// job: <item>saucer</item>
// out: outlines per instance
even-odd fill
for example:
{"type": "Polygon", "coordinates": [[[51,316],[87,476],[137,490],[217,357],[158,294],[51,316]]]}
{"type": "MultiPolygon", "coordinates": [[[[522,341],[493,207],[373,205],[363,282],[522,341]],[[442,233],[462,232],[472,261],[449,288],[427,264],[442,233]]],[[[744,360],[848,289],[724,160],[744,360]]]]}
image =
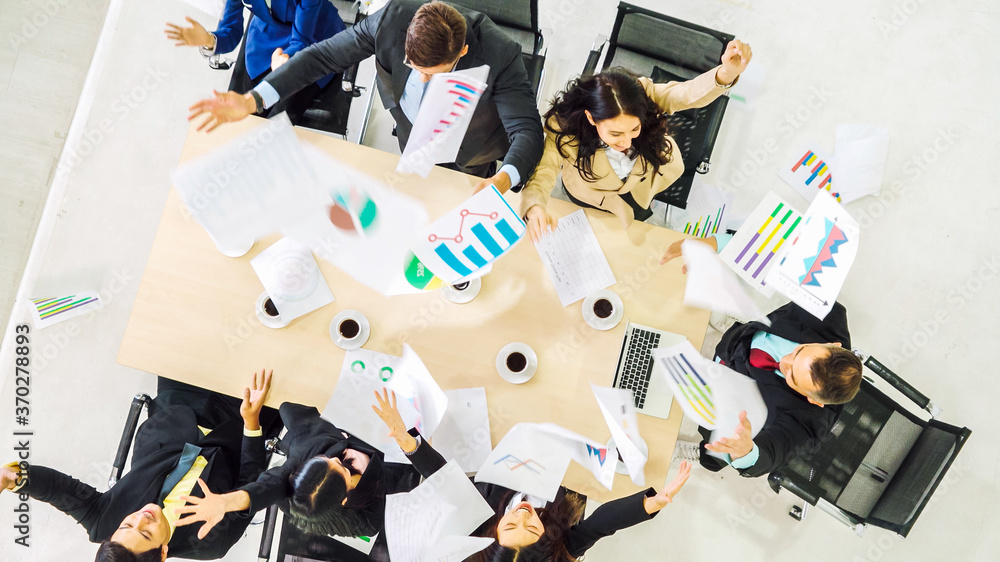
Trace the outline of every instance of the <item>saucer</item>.
{"type": "Polygon", "coordinates": [[[531,347],[524,343],[518,342],[506,344],[499,352],[496,359],[496,368],[501,377],[508,382],[515,384],[521,384],[526,382],[532,378],[536,371],[537,367],[537,356],[531,347]],[[507,368],[506,359],[509,354],[516,351],[520,352],[524,355],[527,361],[527,365],[523,371],[516,373],[507,368]]]}
{"type": "Polygon", "coordinates": [[[209,233],[210,238],[221,253],[227,257],[234,258],[240,257],[248,253],[253,247],[255,243],[254,238],[237,245],[227,246],[224,247],[216,238],[209,233]]]}
{"type": "Polygon", "coordinates": [[[358,311],[349,309],[340,312],[335,316],[331,322],[329,330],[331,338],[337,346],[345,350],[353,350],[361,348],[367,341],[370,336],[370,325],[366,316],[358,311]],[[339,332],[338,328],[341,322],[347,319],[354,319],[359,325],[359,333],[354,337],[349,339],[342,336],[339,332]]]}
{"type": "Polygon", "coordinates": [[[618,325],[624,316],[624,307],[621,298],[614,292],[606,289],[602,289],[594,292],[583,299],[581,311],[584,319],[588,325],[597,330],[605,331],[612,329],[618,325]],[[594,313],[593,308],[595,302],[600,298],[605,298],[611,302],[613,307],[613,313],[607,318],[600,318],[594,313]]]}
{"type": "Polygon", "coordinates": [[[258,320],[266,327],[274,329],[279,329],[286,326],[291,322],[282,319],[280,315],[280,310],[278,316],[269,316],[264,310],[264,303],[269,297],[268,293],[265,290],[258,298],[255,306],[255,310],[258,320]]]}

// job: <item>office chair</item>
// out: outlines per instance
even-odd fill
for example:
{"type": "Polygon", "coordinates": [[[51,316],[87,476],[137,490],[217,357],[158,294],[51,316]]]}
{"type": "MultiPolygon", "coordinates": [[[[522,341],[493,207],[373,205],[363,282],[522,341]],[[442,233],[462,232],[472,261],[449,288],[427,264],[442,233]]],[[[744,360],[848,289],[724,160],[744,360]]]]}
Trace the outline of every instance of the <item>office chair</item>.
{"type": "Polygon", "coordinates": [[[506,34],[522,46],[522,59],[537,101],[540,94],[544,78],[544,65],[547,49],[544,44],[544,39],[538,24],[538,0],[452,0],[451,3],[475,10],[487,16],[506,34]]]}
{"type": "Polygon", "coordinates": [[[144,408],[148,410],[149,405],[152,400],[147,394],[136,394],[132,400],[117,450],[108,483],[110,489],[122,476],[127,459],[138,425],[140,416],[144,408]]]}
{"type": "Polygon", "coordinates": [[[844,405],[831,431],[817,442],[806,447],[786,466],[770,474],[767,481],[777,494],[784,487],[806,503],[802,507],[794,506],[789,514],[800,521],[811,504],[830,514],[860,535],[868,525],[884,528],[906,537],[970,435],[971,430],[943,423],[935,419],[941,412],[928,398],[871,356],[866,357],[856,351],[864,359],[864,365],[919,408],[930,414],[929,419],[922,419],[875,387],[871,378],[866,374],[856,399],[844,405]]]}
{"type": "MultiPolygon", "coordinates": [[[[687,22],[626,3],[621,1],[610,38],[599,35],[592,47],[582,75],[592,75],[597,69],[600,58],[604,54],[602,70],[615,66],[621,66],[658,83],[688,80],[717,66],[728,42],[734,39],[732,35],[687,22]]],[[[666,190],[656,195],[655,199],[685,209],[695,172],[703,174],[709,171],[711,154],[715,144],[728,101],[728,95],[723,95],[705,107],[680,111],[668,116],[668,129],[680,152],[685,166],[684,174],[666,190]]]]}

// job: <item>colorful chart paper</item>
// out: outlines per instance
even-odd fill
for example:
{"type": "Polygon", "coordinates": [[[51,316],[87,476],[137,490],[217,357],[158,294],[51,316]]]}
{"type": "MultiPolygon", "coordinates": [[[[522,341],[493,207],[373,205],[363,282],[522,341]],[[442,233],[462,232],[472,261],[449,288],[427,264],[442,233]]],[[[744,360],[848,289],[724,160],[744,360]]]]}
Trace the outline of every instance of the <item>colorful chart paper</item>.
{"type": "Polygon", "coordinates": [[[817,147],[817,143],[813,142],[806,145],[796,152],[794,158],[779,170],[779,176],[799,193],[807,202],[811,202],[818,192],[823,191],[829,192],[839,201],[841,196],[839,190],[835,187],[832,168],[832,160],[827,154],[817,147]]]}
{"type": "Polygon", "coordinates": [[[779,260],[779,265],[770,272],[767,279],[768,285],[782,293],[804,309],[821,319],[825,318],[833,306],[856,256],[860,229],[858,224],[832,197],[823,195],[817,197],[807,211],[803,227],[799,229],[786,252],[779,260]]]}
{"type": "Polygon", "coordinates": [[[707,378],[706,371],[703,365],[704,360],[688,341],[668,347],[655,349],[652,353],[655,360],[659,362],[665,372],[667,382],[685,414],[701,426],[711,430],[716,428],[717,412],[712,390],[707,378]]]}
{"type": "Polygon", "coordinates": [[[698,238],[705,238],[714,234],[725,233],[732,213],[734,196],[730,193],[717,187],[703,182],[696,176],[689,195],[686,209],[671,207],[668,222],[668,228],[682,232],[698,238]]]}
{"type": "Polygon", "coordinates": [[[425,289],[438,278],[442,283],[452,284],[473,275],[505,254],[522,239],[526,231],[526,225],[493,185],[469,198],[459,206],[433,223],[420,235],[413,248],[414,258],[409,259],[404,265],[407,281],[416,288],[425,289]]]}
{"type": "Polygon", "coordinates": [[[769,192],[718,256],[745,281],[767,297],[774,291],[766,286],[765,281],[770,268],[776,263],[775,257],[800,225],[802,215],[773,192],[769,192]]]}
{"type": "Polygon", "coordinates": [[[88,312],[102,308],[103,304],[98,294],[93,291],[85,291],[77,294],[59,297],[52,297],[36,299],[32,299],[30,309],[36,329],[41,329],[88,312]]]}

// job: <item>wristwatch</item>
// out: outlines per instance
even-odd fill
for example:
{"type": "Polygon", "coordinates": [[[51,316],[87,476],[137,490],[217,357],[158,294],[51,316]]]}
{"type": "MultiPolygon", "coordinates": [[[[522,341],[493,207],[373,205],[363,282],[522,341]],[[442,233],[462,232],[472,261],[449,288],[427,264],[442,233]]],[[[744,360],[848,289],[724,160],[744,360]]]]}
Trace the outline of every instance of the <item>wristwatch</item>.
{"type": "Polygon", "coordinates": [[[259,93],[254,90],[250,90],[250,93],[255,103],[255,113],[260,114],[265,110],[263,100],[259,93]]]}

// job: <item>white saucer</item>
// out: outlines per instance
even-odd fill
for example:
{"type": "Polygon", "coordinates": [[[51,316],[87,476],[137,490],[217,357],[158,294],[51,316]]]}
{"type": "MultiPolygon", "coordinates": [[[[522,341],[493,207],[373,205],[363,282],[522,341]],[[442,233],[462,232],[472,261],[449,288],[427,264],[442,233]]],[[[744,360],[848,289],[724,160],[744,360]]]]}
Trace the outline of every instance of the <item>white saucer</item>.
{"type": "Polygon", "coordinates": [[[606,289],[602,289],[594,292],[583,299],[581,309],[583,317],[589,326],[595,329],[603,331],[612,329],[618,325],[624,316],[624,307],[621,298],[614,292],[606,289]],[[613,306],[613,312],[611,316],[607,318],[600,318],[594,313],[593,308],[595,302],[600,298],[605,298],[611,302],[613,306]]]}
{"type": "Polygon", "coordinates": [[[442,293],[445,298],[451,302],[458,304],[464,304],[470,302],[479,294],[482,285],[481,278],[475,278],[467,282],[468,286],[463,290],[456,289],[454,285],[447,285],[442,288],[442,293]]]}
{"type": "MultiPolygon", "coordinates": [[[[616,473],[624,475],[629,475],[628,469],[622,460],[617,460],[617,451],[614,438],[613,437],[609,439],[606,445],[609,451],[615,451],[617,463],[616,468],[616,473]]],[[[648,446],[645,441],[640,438],[639,450],[648,457],[648,446]]]]}
{"type": "Polygon", "coordinates": [[[349,309],[340,312],[335,316],[331,322],[329,330],[330,335],[335,344],[345,350],[353,350],[361,348],[367,341],[370,336],[370,325],[366,316],[362,313],[358,311],[349,309]],[[359,333],[353,338],[345,338],[339,333],[338,328],[341,322],[347,319],[354,319],[359,325],[359,333]]]}
{"type": "Polygon", "coordinates": [[[499,352],[496,359],[496,368],[501,377],[508,382],[515,384],[521,384],[526,382],[532,378],[536,371],[537,367],[537,356],[531,347],[524,343],[518,342],[506,344],[499,352]],[[523,371],[516,373],[507,368],[506,359],[509,354],[516,351],[521,352],[527,360],[527,365],[523,371]]]}
{"type": "Polygon", "coordinates": [[[269,316],[264,310],[264,303],[269,297],[268,293],[265,290],[258,298],[256,303],[255,310],[258,320],[266,327],[274,329],[279,329],[286,326],[291,322],[282,319],[280,315],[280,309],[278,316],[269,316]]]}

